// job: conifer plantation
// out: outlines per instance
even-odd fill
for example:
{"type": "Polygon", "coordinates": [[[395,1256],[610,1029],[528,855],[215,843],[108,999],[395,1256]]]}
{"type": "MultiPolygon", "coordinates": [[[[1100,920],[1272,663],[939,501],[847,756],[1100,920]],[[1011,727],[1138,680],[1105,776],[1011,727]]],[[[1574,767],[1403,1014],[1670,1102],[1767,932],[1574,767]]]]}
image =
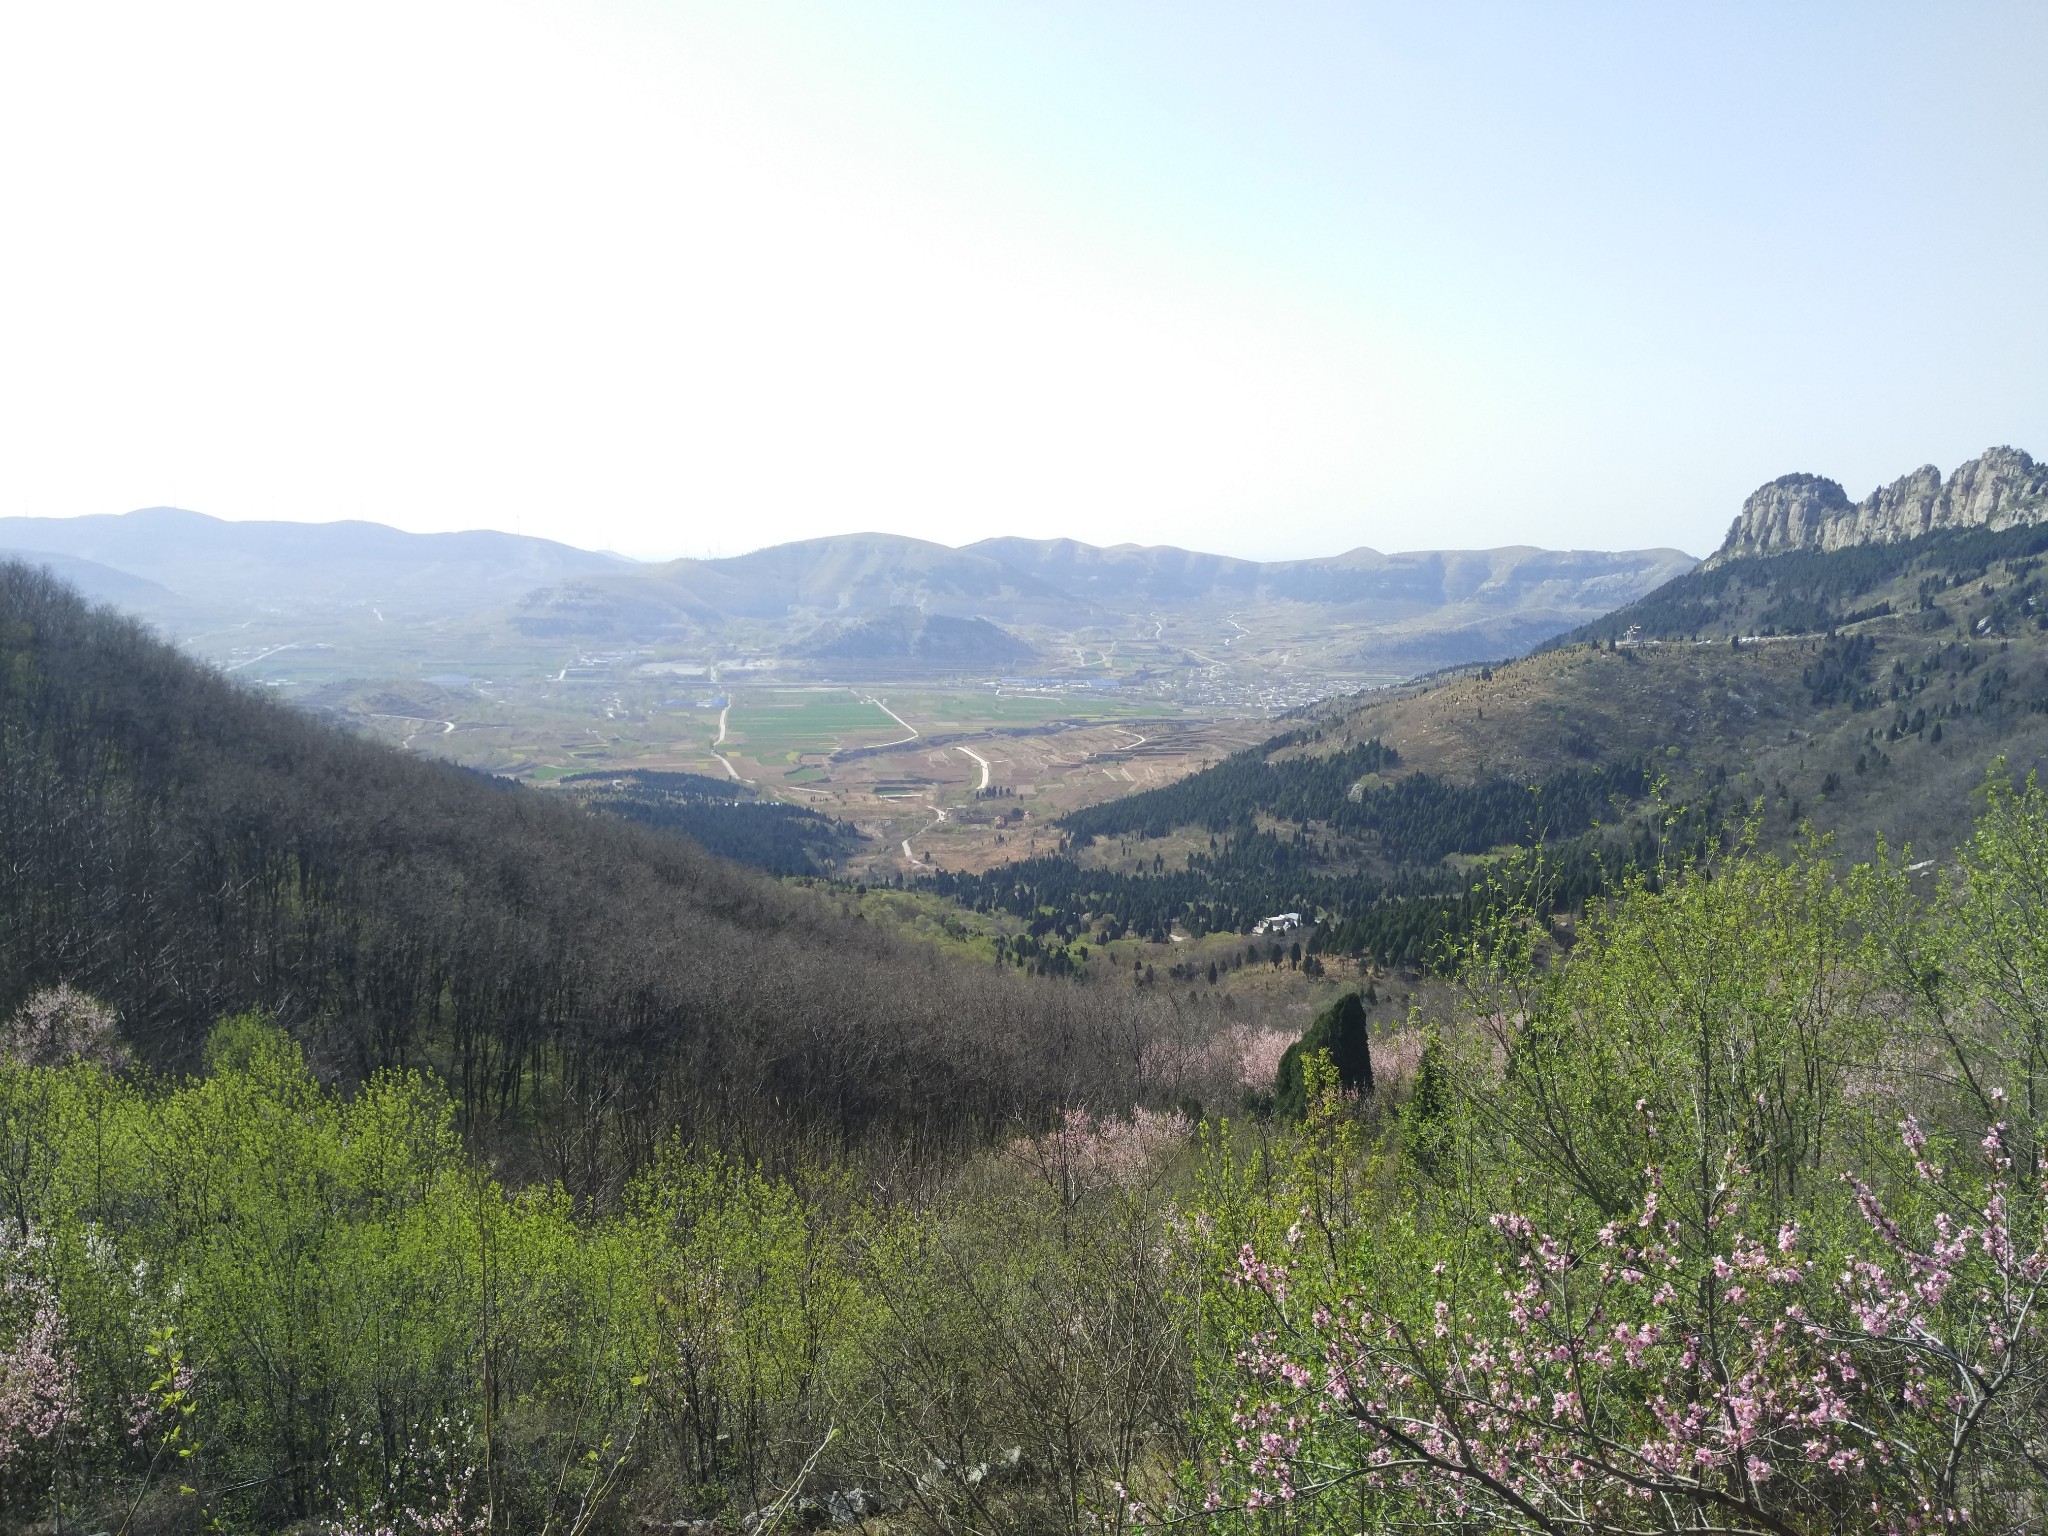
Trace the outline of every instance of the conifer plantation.
{"type": "Polygon", "coordinates": [[[1540,848],[1501,862],[1437,965],[1451,991],[1391,1029],[1346,996],[1280,1057],[1154,993],[961,965],[839,915],[826,890],[740,871],[668,833],[350,739],[208,672],[32,571],[6,567],[0,593],[0,1530],[121,1533],[1134,1532],[2028,1532],[2048,1520],[2048,792],[1994,763],[1961,849],[1888,850],[1853,866],[1821,840],[1783,857],[1739,836],[1683,839],[1559,920],[1572,869],[1540,848]]]}

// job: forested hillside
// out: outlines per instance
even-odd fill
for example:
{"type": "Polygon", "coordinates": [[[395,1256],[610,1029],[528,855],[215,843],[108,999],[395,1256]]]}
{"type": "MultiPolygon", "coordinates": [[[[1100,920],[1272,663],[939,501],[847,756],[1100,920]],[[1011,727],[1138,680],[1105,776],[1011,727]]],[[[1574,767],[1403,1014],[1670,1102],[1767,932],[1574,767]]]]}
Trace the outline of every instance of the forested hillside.
{"type": "Polygon", "coordinates": [[[1860,857],[1878,844],[1950,847],[1967,831],[1973,785],[1994,759],[2048,767],[2048,612],[2040,573],[2048,526],[1946,531],[1896,542],[1731,559],[1688,574],[1564,643],[1520,660],[1457,670],[1310,713],[1307,722],[1182,781],[1068,815],[1059,852],[979,874],[932,874],[928,885],[972,907],[1013,913],[1056,942],[1136,933],[1156,941],[1251,929],[1266,915],[1299,911],[1310,924],[1305,953],[1354,956],[1374,967],[1428,968],[1490,908],[1490,864],[1505,848],[1545,846],[1554,902],[1569,913],[1630,869],[1648,869],[1680,848],[1707,854],[1743,837],[1785,851],[1816,831],[1860,857]]]}
{"type": "Polygon", "coordinates": [[[568,775],[557,781],[573,800],[597,813],[686,837],[719,857],[781,876],[821,876],[830,874],[841,858],[858,846],[858,835],[851,826],[805,807],[763,800],[747,785],[686,772],[627,770],[619,772],[568,775]]]}
{"type": "Polygon", "coordinates": [[[1381,695],[1067,830],[1064,850],[947,887],[1023,923],[990,968],[876,934],[828,882],[778,885],[677,837],[678,817],[731,791],[687,776],[528,791],[342,735],[199,667],[32,571],[0,570],[0,1529],[421,1536],[667,1530],[717,1536],[836,1526],[884,1536],[1199,1528],[1236,1536],[1427,1528],[1573,1533],[2035,1531],[2048,1516],[2048,1048],[2036,994],[2048,967],[2048,797],[2025,776],[2048,714],[2042,631],[2026,623],[2031,555],[1941,587],[1941,624],[1886,614],[1845,629],[1751,643],[1582,645],[1381,695]],[[1301,1042],[1202,1001],[1194,967],[1095,972],[1088,949],[1134,927],[1209,954],[1357,975],[1301,1042]],[[1848,835],[1905,823],[1917,846],[1849,868],[1848,835]],[[1308,916],[1309,931],[1243,935],[1266,904],[1308,916]],[[1397,1007],[1389,969],[1437,973],[1397,1007]]]}
{"type": "Polygon", "coordinates": [[[1374,740],[1325,757],[1276,759],[1275,754],[1308,738],[1314,733],[1287,733],[1240,753],[1192,777],[1070,814],[1063,822],[1068,831],[1081,838],[1135,833],[1155,837],[1182,825],[1199,825],[1215,833],[1260,814],[1291,822],[1336,814],[1367,775],[1374,775],[1398,762],[1398,754],[1374,740]]]}
{"type": "Polygon", "coordinates": [[[1142,999],[1090,1000],[1019,977],[947,967],[923,947],[894,943],[818,900],[711,858],[685,839],[587,813],[573,803],[350,738],[189,662],[127,621],[89,608],[39,572],[0,566],[0,1014],[58,982],[87,988],[119,1012],[126,1039],[153,1065],[191,1067],[213,1020],[255,1008],[303,1038],[323,1071],[358,1080],[379,1069],[433,1065],[453,1084],[468,1124],[501,1126],[510,1146],[582,1189],[602,1184],[642,1157],[663,1125],[751,1145],[780,1131],[835,1140],[950,1138],[1103,1092],[1126,1101],[1150,1025],[1142,999]]]}
{"type": "Polygon", "coordinates": [[[1307,1050],[1214,1040],[1250,1107],[1279,1098],[1280,1118],[1193,1118],[1161,1104],[1201,1061],[1158,1049],[1132,1103],[1016,1131],[908,1179],[835,1155],[758,1166],[646,1123],[654,1154],[622,1185],[583,1196],[494,1167],[460,1136],[459,1084],[420,1069],[334,1084],[292,1036],[257,1017],[221,1021],[192,1076],[137,1068],[115,1013],[68,987],[32,994],[0,1031],[0,1528],[481,1536],[496,1531],[748,1533],[839,1527],[884,1536],[1206,1529],[1230,1536],[1425,1529],[1623,1533],[2035,1532],[2048,1517],[2048,1047],[2034,986],[2048,968],[2048,797],[1998,775],[1952,878],[1742,852],[1625,881],[1561,943],[1538,911],[1510,895],[1460,945],[1456,996],[1397,1030],[1370,1033],[1355,998],[1319,1019],[1307,1050]]]}
{"type": "Polygon", "coordinates": [[[1170,867],[1163,853],[1132,868],[1062,853],[1002,865],[977,874],[933,873],[923,884],[975,910],[1002,910],[1031,922],[1033,932],[1114,940],[1129,932],[1165,944],[1170,934],[1251,933],[1263,917],[1292,911],[1324,926],[1310,937],[1311,953],[1334,950],[1401,966],[1427,962],[1449,916],[1470,911],[1472,892],[1487,883],[1484,865],[1446,866],[1445,859],[1505,847],[1551,845],[1558,886],[1572,905],[1600,886],[1603,868],[1627,863],[1627,810],[1650,786],[1643,763],[1567,769],[1536,785],[1496,778],[1471,786],[1420,773],[1361,788],[1360,764],[1390,765],[1395,756],[1375,741],[1326,758],[1271,759],[1300,740],[1291,734],[1179,783],[1079,812],[1063,823],[1076,842],[1163,836],[1190,826],[1210,831],[1207,849],[1191,848],[1170,867]],[[1593,836],[1603,817],[1615,825],[1593,836]]]}
{"type": "Polygon", "coordinates": [[[1940,597],[2002,566],[2015,580],[2009,612],[1996,616],[1996,633],[2033,623],[2041,612],[2039,583],[2026,563],[2048,551],[2048,524],[2034,523],[2007,528],[1940,531],[1893,542],[1856,544],[1833,550],[1807,549],[1735,558],[1701,567],[1666,583],[1647,596],[1553,641],[1545,648],[1625,637],[1720,640],[1747,634],[1770,636],[1818,632],[1899,611],[1925,624],[1932,613],[1948,619],[1940,597]]]}
{"type": "Polygon", "coordinates": [[[1700,805],[1666,808],[1663,824],[1652,829],[1641,814],[1659,775],[1644,757],[1603,765],[1564,765],[1537,782],[1491,775],[1475,783],[1428,772],[1397,773],[1401,754],[1377,738],[1329,749],[1321,727],[1289,731],[1186,779],[1068,815],[1062,851],[974,873],[934,872],[920,884],[976,911],[1002,911],[1029,922],[1032,937],[1049,936],[1056,951],[1043,964],[1069,969],[1072,941],[1110,942],[1130,934],[1158,943],[1219,933],[1250,935],[1267,916],[1295,912],[1309,924],[1308,954],[1340,953],[1381,965],[1429,967],[1487,903],[1488,864],[1469,857],[1539,844],[1550,849],[1546,902],[1574,909],[1618,871],[1680,846],[1716,841],[1723,798],[1711,785],[1700,805]],[[1146,840],[1174,847],[1173,860],[1146,840]]]}

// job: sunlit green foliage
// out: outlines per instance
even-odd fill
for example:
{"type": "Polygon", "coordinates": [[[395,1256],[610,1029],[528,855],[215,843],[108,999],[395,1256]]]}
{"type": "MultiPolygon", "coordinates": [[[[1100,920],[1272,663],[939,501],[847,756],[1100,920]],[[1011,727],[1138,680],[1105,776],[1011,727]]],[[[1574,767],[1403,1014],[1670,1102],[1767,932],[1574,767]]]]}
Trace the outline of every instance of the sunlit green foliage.
{"type": "Polygon", "coordinates": [[[755,1163],[670,1132],[597,1195],[510,1173],[463,1140],[449,1091],[430,1073],[380,1072],[344,1090],[322,1081],[290,1035],[254,1015],[223,1020],[193,1077],[152,1077],[121,1056],[107,1014],[76,993],[40,997],[0,1050],[0,1475],[14,1513],[146,1530],[274,1531],[305,1520],[352,1530],[624,1531],[640,1520],[754,1530],[887,1514],[872,1530],[1082,1533],[1187,1517],[1220,1531],[1359,1532],[1418,1522],[1547,1530],[1903,1531],[1966,1506],[1984,1530],[2038,1529],[2048,1480],[2048,1260],[2039,1183],[2048,1076],[2048,794],[1995,771],[1974,838],[1940,878],[1908,853],[1843,872],[1819,842],[1787,860],[1746,849],[1638,876],[1561,928],[1520,882],[1484,911],[1458,961],[1459,996],[1397,1054],[1383,1037],[1369,1093],[1343,1018],[1297,1049],[1299,1121],[1193,1126],[1170,1110],[1069,1111],[947,1162],[755,1163]],[[1387,1422],[1416,1431],[1391,1460],[1387,1422]],[[1662,1420],[1659,1400],[1713,1411],[1662,1420]]]}

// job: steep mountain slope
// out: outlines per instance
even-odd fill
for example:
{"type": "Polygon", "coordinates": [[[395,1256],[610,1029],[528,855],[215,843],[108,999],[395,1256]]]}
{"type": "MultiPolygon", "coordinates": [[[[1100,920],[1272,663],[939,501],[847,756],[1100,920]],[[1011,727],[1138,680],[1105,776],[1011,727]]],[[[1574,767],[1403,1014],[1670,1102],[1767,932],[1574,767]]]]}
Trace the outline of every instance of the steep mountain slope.
{"type": "MultiPolygon", "coordinates": [[[[1703,638],[1812,632],[1910,609],[1937,627],[1943,622],[1940,594],[1995,565],[2013,565],[2048,550],[2048,471],[2018,451],[2000,447],[1960,467],[1945,484],[1930,465],[1851,508],[1835,483],[1804,475],[1781,477],[1751,494],[1722,547],[1697,569],[1563,637],[1564,642],[1633,636],[1654,639],[1703,638]]],[[[2010,614],[1984,618],[1986,630],[2010,623],[2010,614]]]]}
{"type": "Polygon", "coordinates": [[[1364,705],[1345,716],[1337,735],[1380,735],[1401,745],[1405,761],[1465,780],[1488,774],[1539,779],[1573,762],[1645,754],[1657,762],[1681,800],[1723,785],[1729,811],[1763,801],[1762,833],[1773,846],[1796,841],[1802,821],[1839,838],[1848,852],[1867,854],[1877,837],[1930,849],[1954,847],[1974,812],[1972,793],[1996,758],[2019,774],[2048,767],[2048,642],[2038,631],[1971,640],[1952,629],[1926,635],[1895,619],[1860,624],[1851,635],[1786,637],[1743,646],[1650,643],[1615,648],[1569,646],[1480,675],[1467,673],[1364,705]]]}
{"type": "Polygon", "coordinates": [[[469,1115],[522,1128],[568,1178],[626,1128],[678,1123],[712,1135],[760,1138],[783,1126],[849,1141],[883,1133],[942,1139],[1106,1091],[1112,1103],[1133,1101],[1128,1069],[1155,1018],[1140,999],[1082,999],[1049,983],[942,964],[932,950],[893,943],[823,900],[712,859],[687,841],[589,814],[571,802],[352,738],[201,667],[109,612],[91,610],[44,573],[0,565],[0,1017],[39,987],[72,982],[113,1003],[132,1042],[159,1064],[185,1065],[219,1016],[252,1007],[275,1014],[312,1045],[325,1068],[344,1075],[431,1061],[460,1089],[469,1115]]]}
{"type": "MultiPolygon", "coordinates": [[[[1488,867],[1506,848],[1546,842],[1554,865],[1550,901],[1565,908],[1609,886],[1620,869],[1754,835],[1765,847],[1790,848],[1814,830],[1834,837],[1842,854],[1867,857],[1877,841],[1942,854],[1966,835],[1984,776],[2001,759],[2012,776],[2048,771],[2048,635],[2036,629],[1973,640],[1871,623],[1848,635],[1787,638],[1737,647],[1672,643],[1564,647],[1495,668],[1475,668],[1374,695],[1173,785],[1071,814],[1063,823],[1072,841],[1057,853],[969,877],[937,874],[929,883],[960,900],[1044,918],[1055,931],[1199,936],[1220,930],[1248,934],[1262,916],[1296,910],[1315,926],[1309,952],[1357,954],[1382,965],[1417,965],[1479,910],[1488,867]]],[[[2001,569],[1986,606],[2010,592],[2001,569]]]]}
{"type": "Polygon", "coordinates": [[[1971,791],[1996,756],[2021,773],[2048,765],[2048,602],[2040,571],[2048,549],[2048,479],[2025,453],[1996,448],[1948,477],[1916,471],[1830,523],[1778,515],[1801,497],[1816,498],[1813,476],[1788,476],[1755,492],[1715,558],[1518,663],[1363,700],[1328,727],[1330,742],[1384,738],[1415,768],[1471,779],[1491,774],[1540,778],[1572,762],[1658,753],[1676,783],[1694,792],[1709,778],[1767,802],[1766,832],[1786,840],[1804,818],[1862,850],[1877,836],[1946,848],[1968,823],[1971,791]]]}

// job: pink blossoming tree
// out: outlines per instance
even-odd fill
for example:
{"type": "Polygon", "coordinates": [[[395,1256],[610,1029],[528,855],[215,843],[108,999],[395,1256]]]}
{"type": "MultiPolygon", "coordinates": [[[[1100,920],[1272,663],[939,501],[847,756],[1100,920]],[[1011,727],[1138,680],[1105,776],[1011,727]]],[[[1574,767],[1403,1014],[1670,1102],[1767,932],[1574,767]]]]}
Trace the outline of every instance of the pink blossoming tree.
{"type": "MultiPolygon", "coordinates": [[[[1390,1308],[1358,1295],[1305,1309],[1293,1295],[1294,1258],[1240,1252],[1237,1282],[1265,1306],[1268,1322],[1237,1355],[1249,1387],[1233,1415],[1238,1434],[1205,1501],[1211,1509],[1263,1510],[1356,1482],[1386,1518],[1551,1532],[2025,1529],[2039,1515],[2048,1459],[2025,1427],[2048,1387],[2046,1184],[2014,1184],[1998,1132],[1986,1144],[1990,1178],[1965,1182],[1922,1160],[1930,1220],[1912,1233],[1862,1184],[1854,1187],[1868,1230],[1847,1256],[1824,1260],[1796,1225],[1754,1236],[1744,1229],[1739,1177],[1728,1188],[1720,1240],[1705,1250],[1684,1242],[1652,1192],[1631,1221],[1610,1223],[1584,1252],[1513,1213],[1493,1219],[1499,1288],[1479,1295],[1442,1273],[1425,1312],[1390,1308]]],[[[1908,1145],[1924,1149],[1924,1136],[1909,1122],[1908,1145]]]]}
{"type": "Polygon", "coordinates": [[[25,1485],[40,1478],[64,1436],[81,1422],[82,1398],[78,1366],[69,1343],[65,1319],[52,1286],[42,1272],[42,1243],[34,1232],[24,1237],[0,1227],[0,1488],[25,1485]]]}
{"type": "Polygon", "coordinates": [[[1139,1106],[1128,1117],[1100,1116],[1080,1107],[1066,1110],[1057,1126],[1039,1136],[1022,1138],[1009,1145],[1007,1158],[1045,1181],[1065,1204],[1072,1204],[1090,1190],[1137,1187],[1172,1149],[1186,1145],[1193,1132],[1192,1122],[1178,1111],[1155,1111],[1139,1106]]]}

